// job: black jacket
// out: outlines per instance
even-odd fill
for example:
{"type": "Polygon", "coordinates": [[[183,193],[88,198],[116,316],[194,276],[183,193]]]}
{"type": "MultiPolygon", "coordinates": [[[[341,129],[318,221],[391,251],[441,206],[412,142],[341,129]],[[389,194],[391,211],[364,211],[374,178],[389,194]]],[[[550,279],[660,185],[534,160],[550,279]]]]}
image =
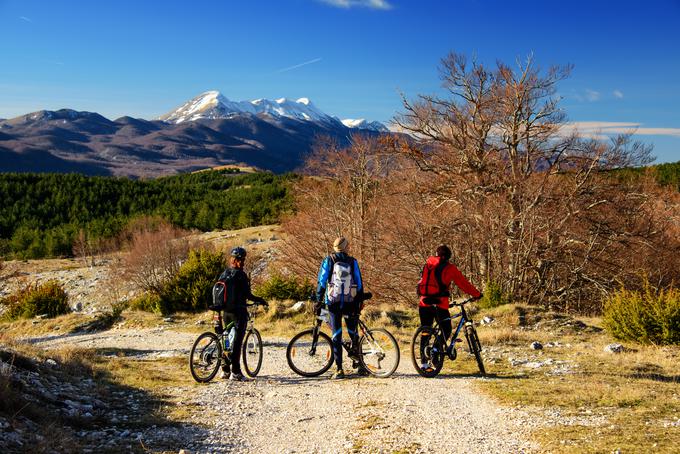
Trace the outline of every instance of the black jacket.
{"type": "Polygon", "coordinates": [[[231,270],[234,274],[233,280],[234,288],[234,303],[236,308],[242,307],[246,307],[246,301],[248,300],[260,303],[264,303],[264,299],[256,296],[252,294],[251,289],[250,280],[247,274],[242,270],[232,268],[231,270]]]}

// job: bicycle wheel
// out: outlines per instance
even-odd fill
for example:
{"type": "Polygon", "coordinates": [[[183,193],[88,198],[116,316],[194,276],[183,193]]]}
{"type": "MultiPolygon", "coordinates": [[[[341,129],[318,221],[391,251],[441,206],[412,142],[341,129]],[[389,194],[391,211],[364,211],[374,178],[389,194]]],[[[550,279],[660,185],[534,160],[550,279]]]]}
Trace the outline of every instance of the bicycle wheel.
{"type": "Polygon", "coordinates": [[[416,330],[411,343],[411,356],[413,365],[416,370],[421,376],[429,378],[435,377],[442,370],[445,355],[443,337],[439,329],[435,329],[429,326],[421,326],[416,330]]]}
{"type": "Polygon", "coordinates": [[[189,362],[190,370],[193,378],[200,383],[206,383],[213,379],[217,373],[221,364],[222,358],[222,350],[218,336],[214,333],[210,332],[205,332],[198,337],[191,348],[189,362]]]}
{"type": "Polygon", "coordinates": [[[377,377],[383,378],[388,377],[394,373],[398,366],[400,359],[400,352],[398,344],[394,336],[385,329],[380,328],[368,330],[359,341],[359,360],[362,366],[369,371],[369,373],[377,377]]]}
{"type": "Polygon", "coordinates": [[[331,367],[334,357],[332,347],[331,339],[326,333],[319,331],[316,340],[314,338],[314,329],[310,329],[299,333],[292,338],[287,347],[286,356],[289,367],[296,373],[302,376],[309,377],[319,376],[324,373],[331,367]]]}
{"type": "Polygon", "coordinates": [[[481,346],[475,329],[472,325],[468,325],[465,329],[467,339],[469,348],[471,353],[474,354],[481,375],[486,375],[485,369],[481,355],[481,346]]]}
{"type": "Polygon", "coordinates": [[[262,364],[263,354],[263,347],[260,333],[254,327],[252,330],[247,332],[242,345],[242,356],[244,369],[248,376],[255,377],[259,372],[262,364]]]}

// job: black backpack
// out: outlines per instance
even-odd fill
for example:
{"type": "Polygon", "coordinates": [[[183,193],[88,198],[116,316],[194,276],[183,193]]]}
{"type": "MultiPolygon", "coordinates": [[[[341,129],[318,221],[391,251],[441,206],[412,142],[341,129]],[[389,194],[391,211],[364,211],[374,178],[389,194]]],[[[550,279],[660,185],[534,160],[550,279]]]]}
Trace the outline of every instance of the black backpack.
{"type": "Polygon", "coordinates": [[[229,312],[233,312],[235,307],[234,280],[237,273],[237,270],[230,268],[226,268],[218,278],[217,282],[214,284],[212,292],[212,305],[211,309],[216,310],[223,310],[229,312]]]}

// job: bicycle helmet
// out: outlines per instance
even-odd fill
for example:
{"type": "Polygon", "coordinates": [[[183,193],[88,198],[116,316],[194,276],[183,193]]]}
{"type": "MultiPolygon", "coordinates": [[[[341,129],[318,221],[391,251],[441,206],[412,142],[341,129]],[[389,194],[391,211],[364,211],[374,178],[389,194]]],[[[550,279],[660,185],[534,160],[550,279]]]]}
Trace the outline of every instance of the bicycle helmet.
{"type": "Polygon", "coordinates": [[[236,247],[232,249],[230,253],[231,257],[233,257],[240,260],[244,260],[245,259],[247,254],[245,249],[241,247],[236,247]]]}

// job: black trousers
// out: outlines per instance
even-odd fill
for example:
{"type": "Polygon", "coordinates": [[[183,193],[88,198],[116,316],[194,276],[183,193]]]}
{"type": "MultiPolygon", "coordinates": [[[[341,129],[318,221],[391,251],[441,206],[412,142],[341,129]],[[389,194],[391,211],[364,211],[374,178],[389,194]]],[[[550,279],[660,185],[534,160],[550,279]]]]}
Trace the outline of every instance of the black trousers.
{"type": "Polygon", "coordinates": [[[421,325],[428,326],[432,326],[435,319],[441,328],[446,339],[448,339],[452,331],[452,324],[450,318],[450,313],[448,309],[443,309],[436,306],[419,306],[419,313],[421,325]]]}
{"type": "MultiPolygon", "coordinates": [[[[231,363],[231,372],[236,373],[241,373],[240,363],[242,346],[246,331],[248,320],[248,313],[246,307],[237,307],[233,313],[227,312],[224,313],[224,320],[225,326],[234,321],[236,330],[230,359],[231,363]]],[[[227,367],[222,367],[227,373],[229,365],[226,364],[227,367]]]]}

